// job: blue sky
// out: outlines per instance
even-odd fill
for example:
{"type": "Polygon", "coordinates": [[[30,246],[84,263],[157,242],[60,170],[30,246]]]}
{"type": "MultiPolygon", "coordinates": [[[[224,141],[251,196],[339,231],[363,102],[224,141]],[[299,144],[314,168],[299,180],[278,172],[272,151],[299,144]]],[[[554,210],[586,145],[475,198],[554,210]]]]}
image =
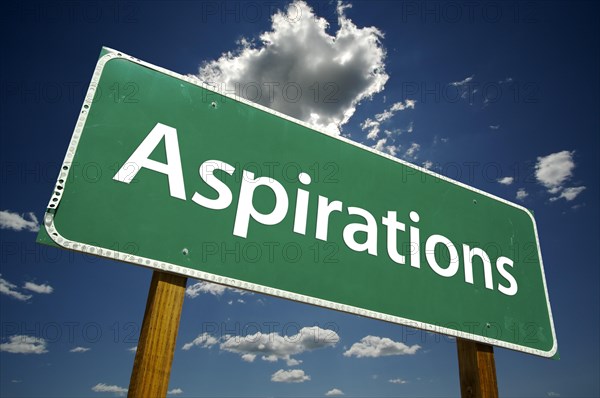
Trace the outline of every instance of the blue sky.
{"type": "MultiPolygon", "coordinates": [[[[0,395],[8,397],[98,397],[122,395],[127,387],[152,270],[37,245],[35,238],[101,47],[108,46],[174,71],[228,84],[237,81],[284,82],[293,70],[297,80],[311,95],[309,65],[321,58],[319,95],[335,90],[341,100],[324,104],[305,94],[298,103],[274,101],[271,106],[375,148],[522,205],[535,211],[561,359],[556,361],[496,348],[496,363],[501,397],[599,397],[598,189],[599,75],[598,6],[593,2],[484,2],[480,3],[391,1],[350,2],[347,8],[328,1],[293,4],[285,15],[288,2],[122,2],[114,3],[12,3],[4,7],[1,26],[4,55],[0,68],[1,183],[0,348],[0,395]],[[314,37],[307,43],[293,33],[300,23],[314,37]],[[329,59],[353,54],[337,70],[329,59]],[[339,35],[334,47],[319,39],[339,35]],[[237,75],[232,65],[243,67],[244,75],[237,75]],[[270,16],[280,9],[280,18],[273,23],[270,16]]],[[[416,396],[440,397],[459,396],[456,344],[450,338],[270,297],[199,285],[189,280],[169,389],[172,396],[315,396],[334,395],[380,397],[416,396]],[[252,358],[252,348],[224,336],[272,332],[271,356],[252,358]],[[313,326],[326,335],[315,348],[292,337],[313,326]]]]}

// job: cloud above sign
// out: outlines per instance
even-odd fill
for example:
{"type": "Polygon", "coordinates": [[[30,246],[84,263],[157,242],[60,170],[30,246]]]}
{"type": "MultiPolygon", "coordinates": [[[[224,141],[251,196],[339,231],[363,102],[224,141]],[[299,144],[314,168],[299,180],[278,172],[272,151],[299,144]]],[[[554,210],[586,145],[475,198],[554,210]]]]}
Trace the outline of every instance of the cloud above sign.
{"type": "Polygon", "coordinates": [[[272,30],[261,34],[259,44],[244,39],[239,42],[239,48],[201,66],[198,77],[207,83],[283,113],[324,129],[331,133],[339,134],[339,128],[350,119],[360,101],[382,91],[388,79],[384,62],[386,53],[381,43],[382,33],[375,27],[358,27],[345,14],[345,10],[352,6],[337,2],[338,30],[333,34],[328,33],[329,24],[324,18],[318,17],[304,1],[297,0],[291,3],[285,11],[279,11],[272,16],[272,30]]]}

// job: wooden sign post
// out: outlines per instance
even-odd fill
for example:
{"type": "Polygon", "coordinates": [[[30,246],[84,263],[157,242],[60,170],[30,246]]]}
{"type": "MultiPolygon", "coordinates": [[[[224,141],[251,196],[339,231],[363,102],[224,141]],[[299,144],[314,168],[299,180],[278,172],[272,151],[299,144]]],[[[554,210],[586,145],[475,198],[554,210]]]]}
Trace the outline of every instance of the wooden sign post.
{"type": "Polygon", "coordinates": [[[457,337],[457,345],[461,394],[461,398],[498,398],[498,391],[493,346],[463,339],[457,337]]]}
{"type": "Polygon", "coordinates": [[[168,389],[171,366],[174,354],[177,335],[186,286],[187,278],[182,276],[167,273],[155,270],[152,277],[142,326],[128,391],[128,398],[166,397],[168,389]]]}

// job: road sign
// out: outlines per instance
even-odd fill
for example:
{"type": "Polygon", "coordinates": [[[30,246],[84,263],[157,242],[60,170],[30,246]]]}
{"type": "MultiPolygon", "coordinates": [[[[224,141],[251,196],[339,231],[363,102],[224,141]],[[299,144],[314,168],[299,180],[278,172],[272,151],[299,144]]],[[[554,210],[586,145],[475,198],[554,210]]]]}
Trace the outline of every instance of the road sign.
{"type": "Polygon", "coordinates": [[[535,222],[531,213],[522,207],[341,137],[316,130],[302,122],[234,96],[220,93],[193,77],[183,76],[109,49],[104,49],[96,68],[49,205],[38,240],[74,250],[297,301],[548,357],[555,355],[557,347],[535,222]]]}

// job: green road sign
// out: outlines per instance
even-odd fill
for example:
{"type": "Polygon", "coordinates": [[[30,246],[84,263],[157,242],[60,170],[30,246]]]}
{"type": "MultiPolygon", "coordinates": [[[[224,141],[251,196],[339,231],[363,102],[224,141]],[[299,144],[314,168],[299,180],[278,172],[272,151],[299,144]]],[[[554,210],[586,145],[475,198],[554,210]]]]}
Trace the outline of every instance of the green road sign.
{"type": "Polygon", "coordinates": [[[548,357],[555,355],[557,346],[534,219],[527,209],[338,136],[320,132],[299,121],[231,95],[223,95],[192,77],[182,76],[109,49],[104,49],[96,68],[46,214],[39,241],[79,251],[240,288],[548,357]]]}

